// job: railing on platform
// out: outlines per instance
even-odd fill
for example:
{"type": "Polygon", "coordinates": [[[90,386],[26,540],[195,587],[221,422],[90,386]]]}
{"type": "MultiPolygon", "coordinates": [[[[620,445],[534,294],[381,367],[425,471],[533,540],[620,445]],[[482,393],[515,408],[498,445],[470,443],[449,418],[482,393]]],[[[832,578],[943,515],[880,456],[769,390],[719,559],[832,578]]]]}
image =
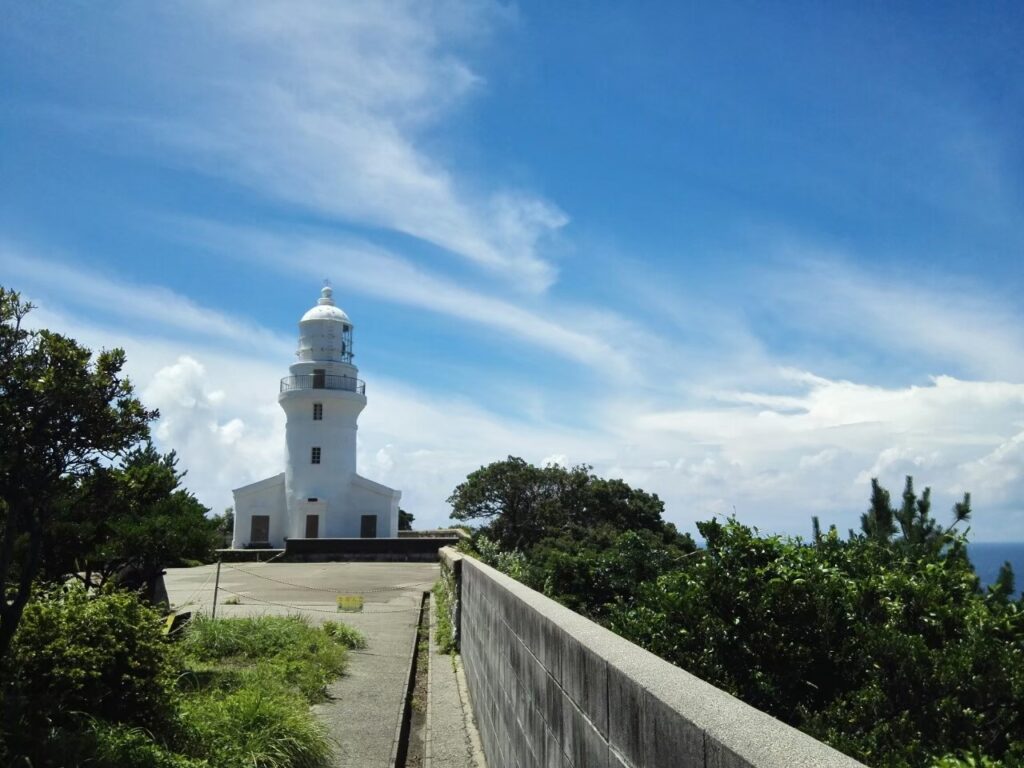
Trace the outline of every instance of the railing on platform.
{"type": "Polygon", "coordinates": [[[313,373],[288,376],[281,379],[280,386],[280,392],[299,390],[320,389],[347,391],[365,395],[365,382],[350,376],[313,373]]]}

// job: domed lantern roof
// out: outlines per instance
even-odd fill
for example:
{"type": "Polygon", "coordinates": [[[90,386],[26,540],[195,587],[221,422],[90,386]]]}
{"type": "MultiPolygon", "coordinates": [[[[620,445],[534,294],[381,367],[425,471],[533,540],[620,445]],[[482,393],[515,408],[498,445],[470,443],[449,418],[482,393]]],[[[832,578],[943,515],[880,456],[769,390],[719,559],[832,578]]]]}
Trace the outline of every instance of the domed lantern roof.
{"type": "Polygon", "coordinates": [[[329,286],[324,286],[321,291],[321,296],[318,300],[317,305],[313,307],[304,314],[300,322],[315,320],[334,320],[351,324],[350,319],[344,311],[335,305],[333,298],[333,289],[329,286]]]}

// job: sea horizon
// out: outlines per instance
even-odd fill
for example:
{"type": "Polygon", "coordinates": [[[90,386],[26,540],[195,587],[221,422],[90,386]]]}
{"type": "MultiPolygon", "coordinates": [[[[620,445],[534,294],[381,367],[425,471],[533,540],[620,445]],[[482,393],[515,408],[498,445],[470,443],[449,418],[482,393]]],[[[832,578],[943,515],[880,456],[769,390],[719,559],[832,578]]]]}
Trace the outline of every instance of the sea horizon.
{"type": "Polygon", "coordinates": [[[968,543],[968,554],[983,587],[992,584],[997,577],[1000,569],[1004,562],[1010,562],[1015,576],[1015,589],[1018,594],[1024,587],[1024,541],[1000,542],[984,542],[978,541],[968,543]]]}

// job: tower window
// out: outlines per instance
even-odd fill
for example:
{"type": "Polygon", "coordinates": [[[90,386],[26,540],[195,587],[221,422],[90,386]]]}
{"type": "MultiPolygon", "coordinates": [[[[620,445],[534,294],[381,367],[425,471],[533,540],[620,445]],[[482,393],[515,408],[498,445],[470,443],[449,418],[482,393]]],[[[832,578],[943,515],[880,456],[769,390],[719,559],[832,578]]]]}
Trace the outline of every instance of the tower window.
{"type": "Polygon", "coordinates": [[[311,464],[321,464],[321,447],[316,446],[311,448],[311,464]]]}
{"type": "Polygon", "coordinates": [[[313,420],[318,421],[323,420],[323,407],[322,403],[313,403],[313,420]]]}

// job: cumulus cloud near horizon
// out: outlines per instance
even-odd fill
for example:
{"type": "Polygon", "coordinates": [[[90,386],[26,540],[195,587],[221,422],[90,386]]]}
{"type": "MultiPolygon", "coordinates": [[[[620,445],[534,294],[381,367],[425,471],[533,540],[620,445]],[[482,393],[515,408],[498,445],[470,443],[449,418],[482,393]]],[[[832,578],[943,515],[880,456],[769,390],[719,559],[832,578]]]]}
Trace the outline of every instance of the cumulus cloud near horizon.
{"type": "MultiPolygon", "coordinates": [[[[904,475],[914,475],[920,487],[933,486],[939,518],[965,490],[973,491],[977,513],[974,534],[988,540],[1024,524],[1024,516],[1016,503],[1024,491],[1024,386],[939,377],[928,386],[889,389],[816,379],[802,398],[802,409],[789,402],[783,411],[745,403],[731,408],[693,406],[683,410],[637,414],[632,421],[608,422],[602,431],[522,424],[471,404],[433,395],[375,376],[359,434],[359,467],[363,474],[403,490],[403,504],[426,526],[446,523],[448,494],[472,469],[512,454],[536,463],[591,463],[598,474],[620,477],[665,499],[668,519],[689,530],[697,519],[732,514],[767,531],[805,533],[813,513],[844,528],[853,526],[866,504],[872,476],[898,492],[904,475]]],[[[242,409],[228,407],[239,400],[235,382],[222,380],[227,371],[185,355],[154,372],[142,391],[145,400],[162,411],[154,434],[161,448],[177,450],[190,474],[189,481],[205,503],[218,506],[230,503],[229,490],[283,470],[283,416],[277,407],[271,382],[242,409]]]]}
{"type": "MultiPolygon", "coordinates": [[[[584,418],[570,425],[534,414],[502,415],[468,399],[368,371],[369,403],[360,420],[358,458],[361,474],[403,490],[403,505],[424,525],[444,525],[449,511],[444,499],[468,473],[486,463],[517,454],[534,463],[589,464],[601,475],[618,477],[663,497],[668,519],[691,531],[694,521],[729,513],[766,531],[806,533],[812,514],[843,529],[854,526],[867,501],[872,476],[897,491],[908,473],[922,486],[933,486],[936,512],[940,517],[965,490],[973,493],[976,515],[971,528],[979,540],[1022,536],[1024,519],[1024,383],[977,380],[944,375],[906,386],[885,386],[817,375],[813,370],[776,367],[772,379],[760,369],[750,387],[722,389],[713,382],[693,381],[687,395],[640,389],[632,381],[606,382],[599,396],[562,393],[584,409],[584,418]]],[[[161,409],[153,434],[161,450],[177,450],[189,486],[205,504],[218,511],[231,503],[231,489],[283,471],[284,416],[276,401],[276,383],[289,363],[274,346],[259,350],[233,345],[216,324],[204,342],[157,333],[145,324],[102,326],[46,302],[32,316],[34,323],[68,333],[94,349],[116,345],[126,348],[130,376],[147,405],[161,409]]],[[[157,319],[191,328],[194,319],[189,312],[157,319]]],[[[558,400],[551,400],[542,411],[558,413],[558,400]]]]}

